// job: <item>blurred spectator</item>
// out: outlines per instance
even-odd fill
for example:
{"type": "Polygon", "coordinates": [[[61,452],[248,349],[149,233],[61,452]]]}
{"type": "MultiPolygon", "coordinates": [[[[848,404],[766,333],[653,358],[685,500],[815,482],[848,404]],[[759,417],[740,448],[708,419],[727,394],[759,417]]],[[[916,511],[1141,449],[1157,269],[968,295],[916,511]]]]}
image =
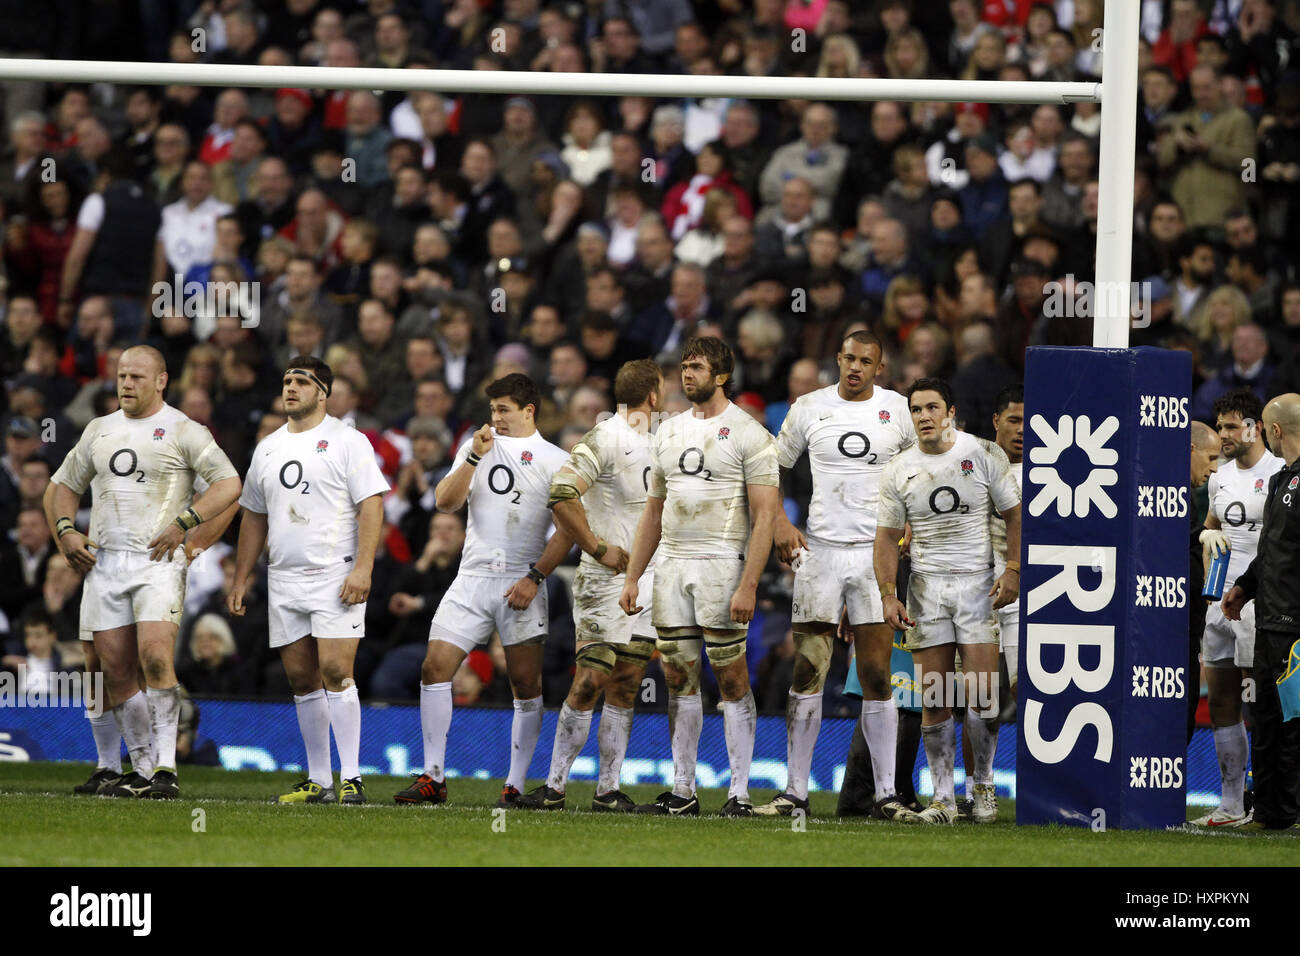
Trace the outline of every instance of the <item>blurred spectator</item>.
{"type": "Polygon", "coordinates": [[[761,213],[754,234],[754,254],[761,263],[800,266],[806,261],[808,235],[815,220],[816,201],[811,183],[800,177],[791,177],[782,184],[780,204],[761,213]]]}
{"type": "MultiPolygon", "coordinates": [[[[0,611],[11,621],[16,621],[23,609],[41,597],[41,586],[45,576],[47,562],[54,551],[42,507],[39,503],[23,505],[16,515],[13,541],[6,538],[0,542],[0,611]]],[[[7,473],[0,481],[6,482],[10,480],[7,473]]]]}
{"type": "Polygon", "coordinates": [[[1250,302],[1239,289],[1229,285],[1220,286],[1208,294],[1198,323],[1194,328],[1200,341],[1201,365],[1210,375],[1232,364],[1235,335],[1237,329],[1251,322],[1250,302]]]}
{"type": "Polygon", "coordinates": [[[967,324],[958,337],[956,370],[952,378],[954,401],[963,430],[990,441],[995,439],[992,421],[998,394],[1006,387],[1018,381],[1015,374],[997,354],[995,337],[991,325],[983,321],[967,324]]]}
{"type": "Polygon", "coordinates": [[[16,693],[20,697],[48,696],[56,692],[53,678],[62,673],[75,673],[80,669],[75,664],[64,666],[62,653],[55,643],[59,637],[51,618],[40,605],[31,605],[17,622],[23,637],[23,653],[4,655],[0,660],[0,669],[17,674],[16,693]]]}
{"type": "Polygon", "coordinates": [[[1247,324],[1236,327],[1232,334],[1231,363],[1197,389],[1191,404],[1190,414],[1193,419],[1205,422],[1213,421],[1213,405],[1218,398],[1237,388],[1249,388],[1263,401],[1268,394],[1277,367],[1268,359],[1268,343],[1264,331],[1256,325],[1247,324]]]}
{"type": "Polygon", "coordinates": [[[760,194],[765,211],[777,208],[784,200],[783,185],[795,177],[805,180],[813,190],[813,215],[823,219],[831,213],[831,201],[835,198],[848,161],[848,149],[834,140],[837,124],[834,111],[823,104],[814,104],[804,111],[800,125],[801,138],[777,149],[763,171],[760,184],[760,194]]]}
{"type": "Polygon", "coordinates": [[[192,663],[177,669],[177,679],[189,694],[213,694],[238,695],[250,693],[253,688],[253,677],[243,663],[238,659],[236,646],[230,625],[224,617],[214,613],[207,613],[197,619],[189,640],[189,647],[192,663]]]}

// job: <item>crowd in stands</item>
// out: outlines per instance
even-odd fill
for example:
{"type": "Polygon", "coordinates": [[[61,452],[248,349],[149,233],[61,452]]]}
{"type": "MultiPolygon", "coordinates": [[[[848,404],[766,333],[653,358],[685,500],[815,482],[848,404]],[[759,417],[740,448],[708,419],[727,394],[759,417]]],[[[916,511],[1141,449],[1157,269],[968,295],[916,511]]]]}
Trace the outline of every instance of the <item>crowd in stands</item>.
{"type": "MultiPolygon", "coordinates": [[[[685,410],[674,363],[689,336],[721,335],[738,355],[732,399],[775,433],[795,398],[835,381],[835,352],[847,331],[869,327],[887,344],[881,386],[902,389],[921,375],[950,378],[965,429],[991,439],[992,397],[1022,376],[1028,346],[1091,344],[1088,310],[1061,307],[1094,278],[1099,163],[1131,160],[1099,154],[1099,106],[546,96],[545,72],[1090,81],[1102,73],[1101,0],[500,0],[94,0],[0,0],[0,56],[537,72],[536,96],[5,82],[0,160],[0,378],[0,528],[0,638],[5,666],[41,661],[28,673],[75,666],[80,582],[53,546],[39,505],[50,476],[91,418],[116,410],[115,365],[124,348],[144,340],[163,351],[171,375],[167,401],[210,428],[242,475],[257,441],[284,423],[279,377],[291,354],[319,355],[336,373],[328,410],[365,433],[392,485],[357,674],[364,696],[414,699],[430,618],[458,568],[463,519],[435,512],[432,493],[462,438],[487,420],[486,383],[521,370],[543,386],[539,430],[568,448],[612,408],[611,382],[621,362],[651,355],[667,369],[668,411],[685,410]]],[[[1286,0],[1132,0],[1142,8],[1132,275],[1142,290],[1132,343],[1188,350],[1195,358],[1193,417],[1207,419],[1216,396],[1245,385],[1264,398],[1300,388],[1300,39],[1300,4],[1286,0]]],[[[237,525],[193,565],[178,651],[183,683],[194,694],[288,694],[254,593],[246,618],[225,614],[237,525]]],[[[771,561],[749,651],[761,708],[782,711],[790,678],[789,569],[771,561]]],[[[559,704],[572,668],[573,628],[566,585],[552,575],[546,703],[559,704]]],[[[497,643],[470,656],[455,683],[458,703],[510,699],[497,643]]],[[[801,518],[811,490],[806,464],[796,471],[787,507],[801,518]]]]}

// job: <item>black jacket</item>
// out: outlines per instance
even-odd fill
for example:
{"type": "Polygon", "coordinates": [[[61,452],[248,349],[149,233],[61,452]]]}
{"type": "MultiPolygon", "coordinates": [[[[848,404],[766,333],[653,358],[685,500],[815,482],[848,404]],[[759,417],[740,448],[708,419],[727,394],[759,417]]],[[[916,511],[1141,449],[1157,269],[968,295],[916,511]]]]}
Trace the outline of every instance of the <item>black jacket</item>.
{"type": "Polygon", "coordinates": [[[1300,634],[1300,591],[1294,584],[1300,577],[1300,458],[1288,467],[1274,474],[1270,480],[1256,557],[1235,583],[1256,603],[1256,629],[1300,634]]]}

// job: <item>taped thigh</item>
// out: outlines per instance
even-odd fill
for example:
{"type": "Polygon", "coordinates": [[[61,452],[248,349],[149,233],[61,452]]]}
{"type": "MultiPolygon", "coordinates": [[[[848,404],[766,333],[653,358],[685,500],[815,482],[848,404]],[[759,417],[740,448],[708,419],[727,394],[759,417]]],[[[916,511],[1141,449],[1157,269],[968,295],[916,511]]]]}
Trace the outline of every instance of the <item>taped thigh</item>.
{"type": "Polygon", "coordinates": [[[747,631],[728,632],[729,636],[705,635],[705,651],[715,671],[727,666],[744,657],[747,643],[747,631]]]}
{"type": "Polygon", "coordinates": [[[664,662],[685,676],[685,683],[679,692],[679,696],[691,696],[699,692],[702,639],[696,638],[669,639],[661,638],[655,643],[664,662]]]}
{"type": "Polygon", "coordinates": [[[643,668],[647,665],[652,656],[656,646],[654,639],[635,636],[626,644],[610,645],[618,662],[627,663],[643,668]]]}
{"type": "Polygon", "coordinates": [[[791,689],[794,693],[803,695],[816,694],[822,691],[829,668],[833,645],[831,632],[807,633],[795,630],[793,635],[796,657],[794,684],[791,689]],[[800,680],[804,671],[808,674],[806,680],[800,680]],[[800,668],[800,659],[805,666],[800,668]]]}
{"type": "Polygon", "coordinates": [[[616,659],[617,653],[614,646],[603,642],[592,642],[585,645],[578,650],[575,657],[577,666],[599,671],[607,675],[612,671],[616,659]]]}

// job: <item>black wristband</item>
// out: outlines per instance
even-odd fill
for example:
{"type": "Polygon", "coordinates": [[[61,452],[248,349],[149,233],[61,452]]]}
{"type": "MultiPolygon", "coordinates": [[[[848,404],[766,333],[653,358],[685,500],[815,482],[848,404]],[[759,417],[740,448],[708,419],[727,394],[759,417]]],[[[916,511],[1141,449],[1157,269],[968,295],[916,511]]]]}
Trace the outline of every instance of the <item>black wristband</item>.
{"type": "Polygon", "coordinates": [[[66,534],[76,530],[72,519],[65,516],[56,520],[56,532],[59,538],[66,534]]]}
{"type": "Polygon", "coordinates": [[[537,569],[535,565],[531,565],[526,576],[536,584],[540,586],[545,581],[546,575],[545,575],[537,569]]]}
{"type": "Polygon", "coordinates": [[[187,531],[202,523],[204,519],[191,507],[189,508],[174,520],[178,527],[183,531],[187,531]]]}
{"type": "Polygon", "coordinates": [[[466,458],[466,463],[475,468],[481,461],[481,456],[471,451],[466,458]]]}

